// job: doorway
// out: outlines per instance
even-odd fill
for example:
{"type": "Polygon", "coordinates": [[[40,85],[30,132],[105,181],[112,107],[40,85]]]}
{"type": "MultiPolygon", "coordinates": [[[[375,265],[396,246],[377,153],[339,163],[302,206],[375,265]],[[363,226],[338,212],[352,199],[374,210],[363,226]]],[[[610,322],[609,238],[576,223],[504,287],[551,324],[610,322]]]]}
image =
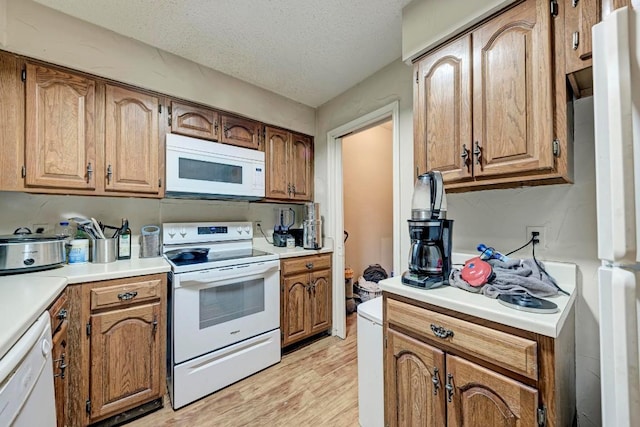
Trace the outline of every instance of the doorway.
{"type": "Polygon", "coordinates": [[[400,263],[400,219],[399,215],[400,205],[400,196],[399,185],[400,179],[399,154],[399,104],[397,100],[374,111],[332,130],[327,133],[327,155],[326,159],[327,181],[327,192],[330,196],[327,200],[327,214],[326,229],[329,235],[334,236],[333,268],[333,334],[342,338],[346,338],[346,308],[344,278],[345,260],[345,245],[343,241],[344,231],[344,203],[343,162],[342,149],[343,139],[349,135],[387,121],[391,120],[392,150],[392,225],[393,229],[392,238],[392,271],[398,271],[400,263]]]}
{"type": "MultiPolygon", "coordinates": [[[[353,271],[353,283],[359,282],[363,286],[362,278],[366,268],[371,265],[380,265],[388,275],[393,270],[393,165],[391,160],[393,152],[392,121],[388,119],[382,123],[360,130],[342,138],[343,180],[343,199],[345,239],[345,267],[353,271]]],[[[363,303],[372,296],[371,292],[356,289],[356,294],[363,303]]],[[[351,286],[345,285],[346,298],[350,295],[351,286]]],[[[347,304],[347,311],[353,311],[353,304],[347,304]]]]}

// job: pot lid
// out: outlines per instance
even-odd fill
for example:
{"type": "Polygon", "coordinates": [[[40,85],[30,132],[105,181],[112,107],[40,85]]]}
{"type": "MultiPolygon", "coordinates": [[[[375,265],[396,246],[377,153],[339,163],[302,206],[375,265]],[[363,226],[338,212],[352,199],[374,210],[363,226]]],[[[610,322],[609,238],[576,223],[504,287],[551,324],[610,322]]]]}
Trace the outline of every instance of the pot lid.
{"type": "Polygon", "coordinates": [[[0,244],[19,243],[29,243],[40,242],[55,241],[64,240],[63,236],[48,235],[40,234],[13,234],[11,235],[0,235],[0,244]]]}

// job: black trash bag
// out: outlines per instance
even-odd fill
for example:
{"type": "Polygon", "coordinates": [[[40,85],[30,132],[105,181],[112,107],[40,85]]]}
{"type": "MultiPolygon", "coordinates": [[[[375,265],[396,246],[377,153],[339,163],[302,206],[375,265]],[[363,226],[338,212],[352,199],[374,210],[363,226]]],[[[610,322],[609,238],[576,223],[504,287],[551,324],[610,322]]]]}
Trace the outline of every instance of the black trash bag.
{"type": "Polygon", "coordinates": [[[384,268],[382,268],[379,264],[370,265],[364,270],[363,275],[364,279],[368,281],[377,283],[381,280],[388,278],[388,275],[384,268]]]}

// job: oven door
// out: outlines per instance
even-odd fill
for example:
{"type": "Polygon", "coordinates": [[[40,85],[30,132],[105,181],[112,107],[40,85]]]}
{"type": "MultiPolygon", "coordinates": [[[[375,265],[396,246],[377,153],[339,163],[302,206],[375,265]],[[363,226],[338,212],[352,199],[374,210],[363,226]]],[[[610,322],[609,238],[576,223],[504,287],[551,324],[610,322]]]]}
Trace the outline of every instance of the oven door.
{"type": "Polygon", "coordinates": [[[275,260],[179,274],[175,275],[173,294],[173,340],[174,364],[179,363],[274,329],[279,328],[279,261],[275,260]]]}
{"type": "Polygon", "coordinates": [[[166,196],[171,197],[180,197],[195,196],[203,198],[226,198],[259,199],[265,197],[265,181],[264,152],[223,144],[186,137],[180,135],[168,134],[166,138],[166,196]]]}

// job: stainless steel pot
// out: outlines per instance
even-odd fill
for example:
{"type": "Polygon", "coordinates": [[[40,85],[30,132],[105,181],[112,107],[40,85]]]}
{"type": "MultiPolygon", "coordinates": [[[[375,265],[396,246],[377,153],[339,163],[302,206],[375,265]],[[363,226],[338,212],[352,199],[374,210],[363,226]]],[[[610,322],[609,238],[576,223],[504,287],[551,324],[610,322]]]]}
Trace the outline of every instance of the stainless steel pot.
{"type": "MultiPolygon", "coordinates": [[[[22,233],[5,236],[0,236],[0,274],[27,272],[41,270],[55,267],[65,262],[65,241],[63,237],[34,234],[23,231],[22,233]]],[[[26,229],[20,229],[15,231],[17,232],[26,229]]]]}

